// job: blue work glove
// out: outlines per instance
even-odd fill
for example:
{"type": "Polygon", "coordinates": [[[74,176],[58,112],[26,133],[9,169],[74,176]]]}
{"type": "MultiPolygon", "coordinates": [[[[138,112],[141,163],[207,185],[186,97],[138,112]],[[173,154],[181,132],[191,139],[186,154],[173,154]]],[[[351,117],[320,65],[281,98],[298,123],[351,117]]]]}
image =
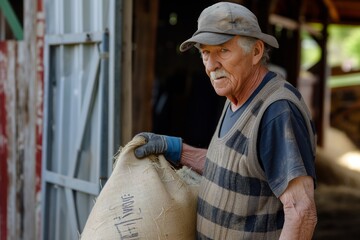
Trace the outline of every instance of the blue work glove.
{"type": "Polygon", "coordinates": [[[145,144],[140,146],[135,149],[135,156],[138,158],[143,158],[150,155],[154,154],[156,155],[160,154],[164,154],[166,159],[171,161],[176,164],[179,164],[180,162],[182,147],[182,139],[177,137],[162,135],[147,132],[143,132],[136,135],[137,136],[141,136],[145,138],[146,142],[145,144]]]}

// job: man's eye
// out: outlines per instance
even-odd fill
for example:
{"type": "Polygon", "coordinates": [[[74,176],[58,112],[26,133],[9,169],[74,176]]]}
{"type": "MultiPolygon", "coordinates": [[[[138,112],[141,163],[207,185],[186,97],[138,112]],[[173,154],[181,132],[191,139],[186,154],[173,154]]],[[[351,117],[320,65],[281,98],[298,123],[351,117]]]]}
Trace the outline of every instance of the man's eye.
{"type": "Polygon", "coordinates": [[[225,48],[221,48],[218,53],[218,56],[222,59],[226,59],[230,57],[231,55],[231,51],[229,49],[225,48]]]}
{"type": "Polygon", "coordinates": [[[208,57],[209,53],[208,51],[202,51],[201,54],[202,58],[205,59],[208,57]]]}

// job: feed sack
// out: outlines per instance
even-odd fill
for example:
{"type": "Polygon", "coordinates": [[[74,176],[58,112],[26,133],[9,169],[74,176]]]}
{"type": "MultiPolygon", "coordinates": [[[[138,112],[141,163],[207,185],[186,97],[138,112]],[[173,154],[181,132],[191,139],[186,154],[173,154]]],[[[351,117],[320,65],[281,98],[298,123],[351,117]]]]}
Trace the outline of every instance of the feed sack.
{"type": "Polygon", "coordinates": [[[153,156],[140,160],[135,157],[134,153],[134,149],[146,141],[141,137],[136,137],[124,147],[116,158],[115,166],[111,175],[104,187],[101,191],[89,216],[83,231],[80,237],[82,240],[107,239],[165,239],[174,240],[181,239],[186,240],[195,239],[196,225],[196,204],[198,191],[199,175],[187,168],[183,168],[177,171],[170,165],[162,155],[157,157],[153,156]]]}

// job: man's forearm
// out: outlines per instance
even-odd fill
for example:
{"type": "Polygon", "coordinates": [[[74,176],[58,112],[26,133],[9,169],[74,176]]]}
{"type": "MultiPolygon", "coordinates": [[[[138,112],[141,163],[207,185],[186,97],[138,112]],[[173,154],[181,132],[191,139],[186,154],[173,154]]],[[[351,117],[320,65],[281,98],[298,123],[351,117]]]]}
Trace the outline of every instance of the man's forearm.
{"type": "Polygon", "coordinates": [[[282,196],[280,196],[280,200],[282,201],[284,210],[285,220],[282,232],[280,238],[282,240],[307,240],[312,238],[317,221],[317,216],[315,203],[314,198],[314,194],[313,179],[308,176],[303,176],[295,179],[290,182],[288,187],[282,196]]]}
{"type": "Polygon", "coordinates": [[[207,149],[197,148],[191,146],[184,143],[183,142],[181,157],[180,163],[186,166],[199,173],[200,174],[202,174],[206,157],[206,155],[207,149]]]}
{"type": "Polygon", "coordinates": [[[282,240],[292,240],[290,239],[299,240],[311,240],[312,238],[317,221],[317,218],[315,209],[311,209],[303,211],[301,213],[296,210],[296,206],[289,207],[286,211],[285,216],[285,221],[282,232],[280,238],[282,240]]]}

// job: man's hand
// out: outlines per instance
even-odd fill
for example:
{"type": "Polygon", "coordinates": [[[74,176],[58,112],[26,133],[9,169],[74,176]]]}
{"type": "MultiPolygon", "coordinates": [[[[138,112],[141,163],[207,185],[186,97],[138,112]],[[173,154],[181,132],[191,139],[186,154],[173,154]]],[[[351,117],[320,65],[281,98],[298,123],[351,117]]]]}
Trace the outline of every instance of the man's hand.
{"type": "Polygon", "coordinates": [[[164,135],[160,135],[152,133],[147,132],[143,132],[136,135],[145,138],[146,143],[143,145],[135,149],[135,156],[138,158],[143,158],[153,154],[157,155],[160,154],[164,154],[165,158],[177,164],[180,162],[182,147],[182,139],[177,137],[173,137],[164,135]]]}

